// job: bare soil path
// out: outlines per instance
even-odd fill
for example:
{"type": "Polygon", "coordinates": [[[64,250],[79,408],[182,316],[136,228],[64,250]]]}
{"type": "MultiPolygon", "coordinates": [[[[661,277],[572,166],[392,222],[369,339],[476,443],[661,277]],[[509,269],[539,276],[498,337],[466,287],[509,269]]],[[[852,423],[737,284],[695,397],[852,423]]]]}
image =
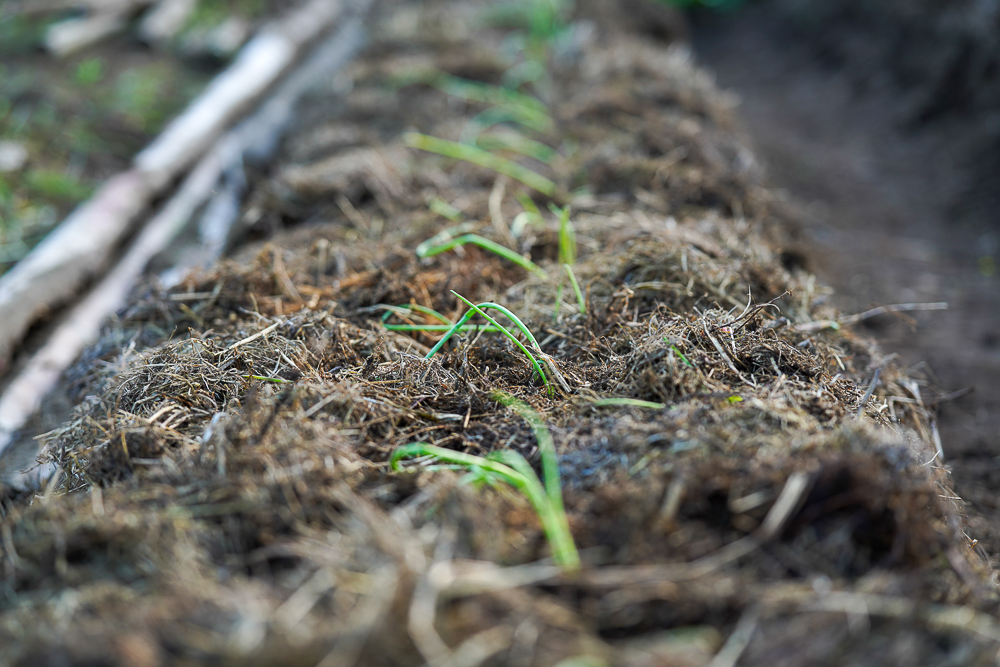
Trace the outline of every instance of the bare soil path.
{"type": "Polygon", "coordinates": [[[899,354],[904,366],[926,365],[931,389],[939,395],[974,387],[974,392],[940,406],[940,434],[958,492],[968,501],[972,530],[993,557],[1000,551],[1000,508],[996,493],[1000,480],[1000,281],[994,268],[999,237],[996,214],[969,197],[969,188],[982,169],[970,160],[961,138],[974,118],[951,119],[920,126],[913,123],[909,97],[892,82],[886,72],[859,72],[854,64],[828,61],[810,39],[790,33],[769,5],[699,24],[694,32],[697,58],[716,72],[720,86],[740,94],[739,112],[759,158],[765,162],[770,182],[806,207],[804,241],[808,266],[836,290],[834,301],[845,312],[857,312],[876,304],[947,301],[950,310],[915,314],[916,327],[887,315],[868,322],[886,350],[899,354]]]}

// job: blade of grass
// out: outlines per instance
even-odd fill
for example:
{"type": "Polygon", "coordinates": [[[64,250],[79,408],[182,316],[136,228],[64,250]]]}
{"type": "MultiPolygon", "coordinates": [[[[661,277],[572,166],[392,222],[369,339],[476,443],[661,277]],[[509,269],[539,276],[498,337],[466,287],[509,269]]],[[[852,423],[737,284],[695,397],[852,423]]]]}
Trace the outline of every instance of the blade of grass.
{"type": "Polygon", "coordinates": [[[518,238],[528,224],[544,224],[544,220],[539,209],[535,203],[527,193],[521,192],[515,196],[524,209],[524,211],[516,215],[511,227],[511,231],[514,237],[518,238]]]}
{"type": "Polygon", "coordinates": [[[481,224],[474,222],[466,222],[446,228],[442,230],[430,238],[422,242],[416,247],[415,252],[418,257],[423,257],[427,249],[444,243],[457,237],[467,233],[472,232],[478,228],[481,224]]]}
{"type": "Polygon", "coordinates": [[[453,222],[458,222],[461,218],[461,211],[448,203],[439,197],[435,197],[429,204],[430,210],[439,215],[453,222]]]}
{"type": "Polygon", "coordinates": [[[510,451],[496,452],[484,458],[455,451],[421,442],[400,446],[393,453],[390,459],[390,468],[394,471],[400,471],[400,459],[427,455],[446,463],[483,471],[504,481],[525,494],[536,511],[552,550],[554,560],[560,567],[574,572],[580,568],[579,556],[562,509],[557,510],[533,469],[520,454],[510,451]]]}
{"type": "Polygon", "coordinates": [[[538,265],[512,250],[491,240],[476,234],[467,234],[462,236],[431,247],[418,247],[417,253],[419,257],[425,258],[434,256],[468,243],[476,245],[520,266],[525,269],[543,277],[547,275],[538,265]]]}
{"type": "MultiPolygon", "coordinates": [[[[513,396],[501,391],[493,391],[491,398],[512,409],[528,422],[534,432],[541,460],[545,491],[552,506],[559,529],[556,533],[560,540],[559,545],[567,550],[562,555],[572,564],[574,569],[579,567],[579,558],[569,528],[563,501],[558,459],[553,439],[540,414],[529,405],[513,396]]],[[[520,471],[520,464],[513,461],[510,456],[514,452],[496,452],[497,459],[520,471]]],[[[523,466],[531,470],[524,458],[517,455],[523,462],[523,466]]],[[[552,538],[554,553],[556,550],[556,540],[552,538]]]]}
{"type": "Polygon", "coordinates": [[[563,505],[560,475],[557,455],[553,439],[540,414],[525,402],[505,392],[499,391],[493,391],[490,395],[492,399],[513,410],[527,422],[532,429],[538,445],[546,491],[555,507],[562,513],[563,505]]]}
{"type": "Polygon", "coordinates": [[[470,467],[476,466],[481,467],[497,475],[504,477],[505,481],[509,478],[513,478],[519,475],[516,471],[501,463],[491,461],[485,458],[456,451],[421,442],[401,446],[394,450],[389,462],[391,470],[395,472],[400,471],[399,461],[404,458],[423,456],[432,456],[436,459],[449,463],[470,467]]]}
{"type": "Polygon", "coordinates": [[[511,225],[511,233],[515,238],[519,238],[528,224],[544,224],[544,220],[539,214],[528,211],[522,211],[516,215],[511,225]]]}
{"type": "Polygon", "coordinates": [[[505,104],[486,109],[470,119],[462,132],[462,142],[468,142],[488,129],[503,123],[514,123],[520,125],[526,130],[542,135],[548,134],[553,128],[552,118],[546,114],[515,105],[505,104]]]}
{"type": "Polygon", "coordinates": [[[550,203],[550,209],[559,218],[559,263],[573,265],[576,260],[577,247],[575,235],[575,231],[570,221],[570,209],[569,205],[560,208],[550,203]]]}
{"type": "Polygon", "coordinates": [[[557,154],[556,150],[538,141],[513,133],[506,134],[491,133],[480,135],[476,140],[476,146],[488,151],[501,150],[508,150],[535,159],[549,165],[557,154]]]}
{"type": "MultiPolygon", "coordinates": [[[[444,315],[430,308],[416,304],[411,304],[407,306],[396,306],[380,305],[386,312],[382,315],[381,322],[383,327],[392,331],[418,331],[431,332],[448,331],[452,329],[454,325],[444,315]],[[432,317],[444,323],[439,325],[427,324],[390,324],[386,321],[393,315],[404,319],[410,316],[414,310],[432,317]]],[[[463,325],[459,330],[460,332],[471,331],[481,331],[486,332],[497,331],[492,325],[463,325]]]]}
{"type": "MultiPolygon", "coordinates": [[[[410,331],[437,332],[448,331],[452,329],[454,325],[426,325],[404,324],[383,324],[384,328],[391,331],[400,331],[405,332],[410,331]]],[[[482,331],[485,332],[493,332],[498,330],[491,325],[465,325],[459,329],[461,333],[482,331]]]]}
{"type": "Polygon", "coordinates": [[[587,311],[586,302],[572,268],[567,262],[563,267],[565,271],[568,275],[576,296],[579,306],[579,313],[585,315],[587,311]]]}
{"type": "Polygon", "coordinates": [[[541,213],[539,208],[528,194],[524,192],[521,192],[516,195],[516,198],[523,208],[528,212],[533,213],[539,217],[541,217],[541,213]]]}
{"type": "MultiPolygon", "coordinates": [[[[481,308],[452,290],[453,294],[489,322],[498,328],[500,332],[515,344],[529,360],[541,379],[549,394],[552,395],[553,389],[540,365],[534,356],[514,335],[497,323],[495,319],[486,314],[481,308]]],[[[517,326],[529,337],[536,347],[539,347],[530,332],[516,316],[505,308],[496,304],[483,304],[483,308],[489,306],[502,312],[514,321],[517,326]]]]}
{"type": "Polygon", "coordinates": [[[451,325],[451,321],[439,312],[428,307],[417,304],[410,304],[408,308],[432,317],[446,325],[451,325]]]}
{"type": "Polygon", "coordinates": [[[491,458],[519,472],[526,482],[521,490],[529,497],[538,514],[552,551],[553,559],[560,567],[569,571],[576,571],[580,569],[580,560],[561,501],[561,491],[558,495],[559,505],[552,501],[552,496],[544,490],[532,468],[522,455],[512,451],[502,451],[491,454],[491,458]]]}
{"type": "Polygon", "coordinates": [[[396,315],[402,318],[412,315],[414,311],[430,316],[449,326],[452,324],[446,317],[434,310],[426,307],[414,304],[403,306],[392,306],[384,304],[378,304],[371,309],[381,309],[385,310],[381,318],[381,322],[385,323],[391,315],[396,315]]]}
{"type": "MultiPolygon", "coordinates": [[[[675,345],[671,343],[670,345],[670,349],[677,354],[680,358],[688,367],[693,368],[693,364],[685,357],[675,345]]],[[[665,341],[669,342],[670,339],[664,338],[665,341]]]]}
{"type": "Polygon", "coordinates": [[[555,182],[519,164],[476,147],[413,132],[403,134],[403,141],[406,146],[438,154],[447,157],[466,161],[495,171],[508,176],[548,196],[554,196],[556,189],[555,182]]]}
{"type": "MultiPolygon", "coordinates": [[[[429,359],[440,350],[440,349],[453,334],[466,324],[469,319],[477,313],[482,313],[482,309],[491,309],[499,311],[510,319],[530,341],[536,350],[540,350],[540,346],[530,331],[517,316],[503,306],[489,302],[480,303],[477,307],[456,292],[452,291],[455,296],[471,307],[431,349],[424,359],[429,359]]],[[[486,319],[509,337],[513,336],[507,330],[499,325],[491,318],[486,315],[486,319]]],[[[515,338],[512,340],[524,349],[520,342],[515,338]]],[[[530,353],[527,353],[528,358],[534,360],[530,353]]],[[[536,368],[538,368],[536,360],[536,368]]]]}
{"type": "MultiPolygon", "coordinates": [[[[400,331],[405,332],[409,331],[430,332],[437,332],[448,331],[452,329],[454,325],[405,325],[383,324],[383,327],[391,331],[400,331]]],[[[498,330],[491,325],[463,325],[459,331],[460,333],[471,332],[494,332],[498,330]]]]}
{"type": "Polygon", "coordinates": [[[280,384],[289,382],[291,381],[280,378],[261,376],[251,375],[247,375],[248,379],[252,379],[274,383],[280,384]]]}
{"type": "Polygon", "coordinates": [[[430,83],[447,94],[464,99],[496,105],[508,104],[515,105],[543,113],[548,114],[546,105],[540,100],[530,95],[511,88],[493,85],[461,78],[441,72],[436,75],[430,83]]]}
{"type": "MultiPolygon", "coordinates": [[[[472,307],[496,310],[509,318],[528,340],[536,351],[540,351],[541,349],[536,339],[528,327],[522,322],[518,316],[503,306],[492,302],[485,302],[472,307]]],[[[452,290],[452,294],[467,304],[472,306],[471,302],[452,290]]]]}

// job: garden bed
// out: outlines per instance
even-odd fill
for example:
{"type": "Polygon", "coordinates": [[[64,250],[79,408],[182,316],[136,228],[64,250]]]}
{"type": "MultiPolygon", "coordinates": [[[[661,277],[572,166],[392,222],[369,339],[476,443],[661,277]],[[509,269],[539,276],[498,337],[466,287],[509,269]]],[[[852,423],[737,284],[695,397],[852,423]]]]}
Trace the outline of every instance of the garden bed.
{"type": "Polygon", "coordinates": [[[69,377],[77,406],[72,420],[44,437],[47,460],[60,471],[41,494],[6,501],[1,544],[6,595],[0,598],[0,653],[10,664],[553,664],[576,657],[576,664],[936,664],[960,654],[970,664],[994,656],[1000,644],[989,573],[962,529],[961,506],[943,469],[918,387],[824,303],[827,292],[784,251],[785,211],[762,185],[753,157],[733,130],[733,105],[685,51],[605,23],[545,33],[485,27],[478,2],[400,6],[375,28],[372,43],[339,80],[308,98],[278,161],[254,183],[240,219],[248,233],[267,237],[167,291],[145,285],[69,377]],[[533,502],[476,464],[470,475],[424,457],[389,463],[394,451],[417,442],[478,457],[516,451],[541,473],[547,500],[533,502]],[[476,304],[499,304],[522,320],[532,341],[493,309],[485,311],[512,331],[461,330],[431,355],[436,342],[469,307],[460,296],[476,304]],[[492,168],[417,149],[429,140],[466,141],[475,130],[492,168]],[[536,506],[564,513],[581,565],[551,544],[536,506]],[[561,466],[561,492],[545,463],[549,437],[561,466]],[[468,240],[470,233],[509,249],[518,263],[468,240]],[[427,240],[466,242],[435,254],[427,240]]]}

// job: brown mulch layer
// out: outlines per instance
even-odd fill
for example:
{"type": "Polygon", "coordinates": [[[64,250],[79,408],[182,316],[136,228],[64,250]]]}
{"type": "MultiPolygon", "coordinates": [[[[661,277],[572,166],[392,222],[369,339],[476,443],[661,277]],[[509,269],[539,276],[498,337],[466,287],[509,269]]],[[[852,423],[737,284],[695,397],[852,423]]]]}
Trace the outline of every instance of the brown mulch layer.
{"type": "Polygon", "coordinates": [[[559,263],[558,222],[548,213],[515,236],[510,226],[532,196],[543,212],[548,199],[490,170],[402,148],[400,134],[412,129],[453,140],[487,105],[419,83],[432,68],[493,84],[506,74],[512,33],[479,26],[476,4],[436,2],[386,21],[349,78],[310,100],[279,164],[255,186],[242,217],[251,233],[283,229],[170,291],[141,290],[97,352],[71,374],[79,404],[71,422],[45,436],[47,455],[61,473],[40,495],[5,500],[1,530],[0,658],[11,664],[195,665],[502,664],[679,665],[796,664],[975,664],[997,655],[996,586],[962,526],[961,506],[935,453],[932,424],[916,383],[850,330],[810,325],[835,318],[813,276],[781,263],[781,221],[748,153],[731,130],[733,105],[683,51],[601,24],[552,49],[549,73],[532,85],[555,121],[533,137],[558,151],[551,163],[522,161],[558,184],[554,202],[570,204],[579,254],[572,268],[584,295],[582,310],[559,263]],[[578,573],[557,568],[530,502],[505,485],[479,485],[422,461],[389,471],[392,450],[419,441],[477,455],[512,449],[539,467],[538,441],[529,422],[496,400],[498,390],[527,402],[542,418],[559,453],[568,522],[584,564],[578,573]],[[456,319],[466,308],[452,293],[509,307],[533,331],[550,384],[543,384],[519,349],[495,332],[463,333],[427,359],[440,333],[389,330],[384,325],[437,323],[416,305],[456,319]],[[483,235],[533,258],[544,277],[472,245],[420,260],[415,246],[453,224],[428,208],[435,197],[450,204],[483,235]],[[864,404],[876,368],[881,378],[864,404]]]}

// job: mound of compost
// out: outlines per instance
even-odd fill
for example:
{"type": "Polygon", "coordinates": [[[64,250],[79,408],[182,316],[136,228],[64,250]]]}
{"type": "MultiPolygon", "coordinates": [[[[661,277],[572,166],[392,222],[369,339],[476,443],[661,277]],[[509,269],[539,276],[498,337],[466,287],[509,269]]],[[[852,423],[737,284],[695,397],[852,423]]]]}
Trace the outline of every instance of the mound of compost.
{"type": "Polygon", "coordinates": [[[47,459],[60,471],[43,492],[3,503],[0,655],[7,664],[195,665],[520,664],[630,665],[969,664],[993,658],[1000,645],[995,586],[963,523],[917,384],[839,322],[814,278],[782,259],[782,221],[748,151],[731,129],[733,106],[684,50],[602,23],[580,23],[548,40],[545,68],[527,86],[538,106],[499,88],[532,68],[522,55],[538,47],[523,31],[485,27],[480,4],[440,2],[395,8],[377,27],[363,59],[308,100],[279,160],[253,187],[241,219],[250,233],[269,236],[167,291],[146,285],[67,380],[79,401],[72,420],[44,436],[47,459]],[[476,456],[517,451],[539,470],[546,431],[558,452],[567,522],[583,562],[579,570],[557,564],[532,503],[509,486],[421,457],[391,471],[388,460],[399,446],[420,442],[476,456]],[[456,141],[489,126],[495,151],[554,183],[546,195],[492,169],[405,147],[407,130],[456,141]],[[535,338],[480,328],[461,331],[431,350],[468,307],[457,297],[506,306],[535,338]],[[521,264],[469,242],[433,255],[425,242],[473,233],[514,250],[521,264]],[[528,136],[551,150],[518,155],[528,136]],[[559,219],[568,204],[573,235],[559,219]]]}

